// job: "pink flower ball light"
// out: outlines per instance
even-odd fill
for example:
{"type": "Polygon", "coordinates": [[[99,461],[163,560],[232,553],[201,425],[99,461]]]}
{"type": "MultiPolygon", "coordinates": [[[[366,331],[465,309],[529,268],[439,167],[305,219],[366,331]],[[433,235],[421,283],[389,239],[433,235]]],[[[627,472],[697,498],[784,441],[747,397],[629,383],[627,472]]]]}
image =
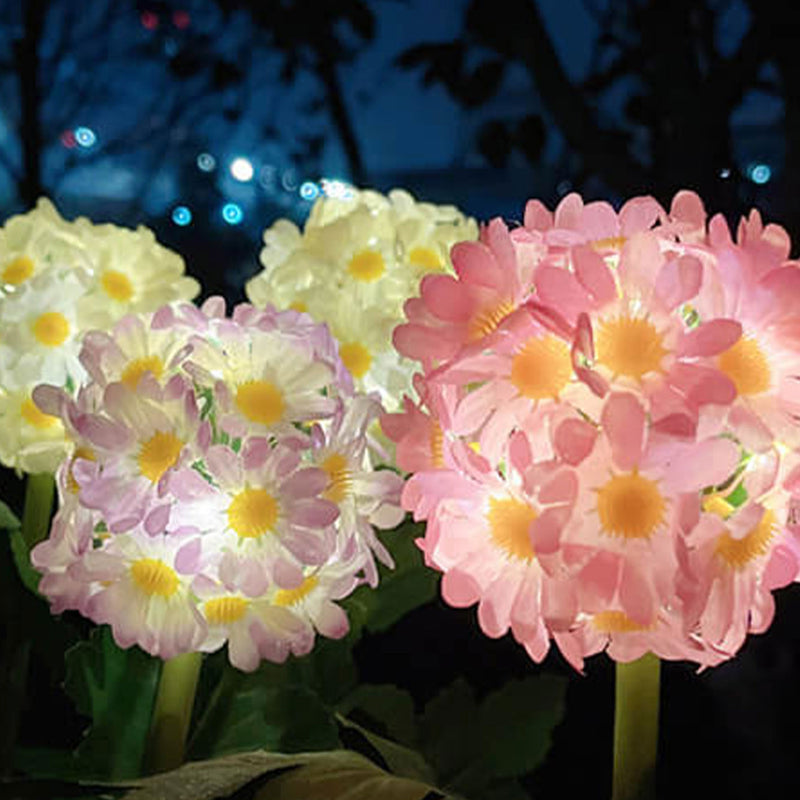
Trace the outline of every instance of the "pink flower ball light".
{"type": "Polygon", "coordinates": [[[336,639],[348,633],[347,615],[337,603],[362,583],[377,584],[376,558],[391,566],[391,558],[372,527],[394,527],[404,516],[399,503],[402,480],[393,471],[372,471],[366,431],[382,411],[376,398],[355,392],[326,327],[297,312],[237,306],[229,318],[219,297],[210,299],[200,309],[188,304],[165,306],[154,314],[124,317],[111,332],[88,333],[80,357],[91,378],[74,397],[53,386],[40,385],[33,394],[39,407],[62,419],[74,448],[57,473],[60,507],[48,539],[32,550],[33,564],[44,574],[39,588],[57,612],[73,608],[98,623],[109,624],[120,647],[135,645],[166,660],[190,651],[215,651],[227,643],[232,665],[250,672],[264,659],[276,662],[311,651],[317,633],[336,639]]]}
{"type": "Polygon", "coordinates": [[[775,614],[772,591],[799,579],[800,537],[797,512],[800,489],[800,316],[800,263],[789,260],[789,238],[781,227],[763,224],[757,211],[741,222],[734,241],[721,215],[708,220],[701,200],[691,191],[677,193],[668,213],[652,197],[633,198],[617,213],[607,202],[584,203],[576,193],[563,199],[553,214],[537,200],[528,202],[523,226],[511,230],[499,219],[488,224],[479,241],[456,244],[451,255],[457,277],[434,275],[423,278],[419,297],[406,302],[407,322],[394,331],[397,350],[422,364],[415,382],[419,401],[406,398],[403,412],[382,417],[384,432],[397,443],[398,465],[411,474],[403,492],[403,506],[428,525],[420,546],[429,565],[443,572],[442,595],[454,607],[477,605],[480,627],[493,638],[510,632],[536,662],[543,660],[553,640],[572,666],[582,670],[585,657],[604,650],[616,661],[633,661],[648,652],[709,666],[734,656],[749,633],[765,631],[775,614]]]}

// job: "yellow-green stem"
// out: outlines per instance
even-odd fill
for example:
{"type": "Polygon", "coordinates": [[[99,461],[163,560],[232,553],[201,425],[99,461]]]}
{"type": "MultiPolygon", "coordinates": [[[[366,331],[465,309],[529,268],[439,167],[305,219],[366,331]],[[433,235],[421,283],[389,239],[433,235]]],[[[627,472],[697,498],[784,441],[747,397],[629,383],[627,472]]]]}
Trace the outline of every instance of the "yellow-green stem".
{"type": "Polygon", "coordinates": [[[202,660],[202,653],[187,653],[168,660],[163,663],[152,718],[147,751],[147,758],[150,772],[163,772],[177,768],[183,763],[185,746],[202,660]]]}
{"type": "Polygon", "coordinates": [[[55,488],[53,475],[49,473],[41,473],[37,474],[28,474],[26,482],[26,490],[22,524],[22,536],[29,549],[45,538],[49,531],[55,488]]]}
{"type": "Polygon", "coordinates": [[[660,660],[651,653],[632,663],[616,663],[616,683],[614,737],[613,784],[612,800],[650,800],[655,797],[655,777],[658,737],[660,670],[660,660]]]}

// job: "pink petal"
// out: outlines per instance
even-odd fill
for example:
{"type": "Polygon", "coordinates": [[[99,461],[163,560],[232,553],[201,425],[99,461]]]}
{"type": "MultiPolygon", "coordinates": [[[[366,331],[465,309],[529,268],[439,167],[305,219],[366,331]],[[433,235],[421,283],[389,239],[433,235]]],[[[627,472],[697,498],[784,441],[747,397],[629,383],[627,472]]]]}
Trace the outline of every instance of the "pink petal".
{"type": "Polygon", "coordinates": [[[707,215],[702,200],[695,192],[687,190],[681,190],[674,197],[670,209],[670,216],[675,220],[686,223],[693,229],[704,228],[707,215]]]}
{"type": "Polygon", "coordinates": [[[762,578],[766,589],[772,590],[786,586],[798,578],[798,561],[794,553],[784,545],[778,545],[772,550],[762,578]]]}
{"type": "Polygon", "coordinates": [[[524,227],[532,230],[545,231],[549,229],[553,226],[553,214],[538,200],[534,199],[528,201],[525,207],[524,218],[524,227]]]}
{"type": "Polygon", "coordinates": [[[494,289],[502,284],[502,276],[491,250],[482,242],[469,241],[457,243],[451,248],[451,258],[455,270],[461,281],[474,285],[494,289]]]}
{"type": "Polygon", "coordinates": [[[169,520],[171,508],[171,504],[167,503],[158,506],[147,514],[144,521],[144,526],[147,533],[152,536],[162,533],[165,530],[169,520]]]}
{"type": "Polygon", "coordinates": [[[556,209],[554,226],[557,228],[565,228],[575,230],[579,230],[582,218],[584,205],[580,195],[573,192],[565,196],[559,203],[556,209]]]}
{"type": "Polygon", "coordinates": [[[628,393],[612,393],[607,400],[602,412],[601,423],[611,446],[613,459],[620,469],[629,470],[638,464],[644,444],[646,416],[644,407],[635,395],[628,393]]]}
{"type": "Polygon", "coordinates": [[[174,564],[176,570],[181,574],[187,575],[195,573],[199,569],[202,550],[202,541],[200,537],[196,537],[185,544],[176,552],[174,564]]]}
{"type": "Polygon", "coordinates": [[[536,269],[535,283],[539,297],[543,303],[555,307],[558,311],[570,324],[574,324],[579,314],[594,306],[594,302],[573,273],[565,269],[545,264],[536,269]]]}
{"type": "Polygon", "coordinates": [[[628,200],[622,207],[618,215],[619,219],[620,233],[626,237],[638,232],[651,229],[664,213],[659,203],[652,196],[640,196],[628,200]]]}
{"type": "Polygon", "coordinates": [[[581,571],[579,577],[579,584],[582,597],[582,602],[586,604],[590,610],[601,610],[610,604],[616,592],[620,578],[623,560],[618,554],[604,551],[599,551],[581,571]]]}
{"type": "Polygon", "coordinates": [[[580,282],[591,294],[599,305],[607,303],[616,298],[617,292],[616,283],[610,270],[601,256],[589,246],[584,245],[572,248],[572,259],[575,272],[580,282]]]}
{"type": "Polygon", "coordinates": [[[703,268],[700,260],[692,256],[681,256],[667,261],[658,273],[655,288],[656,294],[667,309],[672,310],[691,299],[699,292],[702,282],[703,268]]]}
{"type": "Polygon", "coordinates": [[[450,605],[457,608],[467,607],[477,602],[481,595],[480,588],[471,576],[455,570],[450,570],[444,574],[441,583],[441,591],[443,599],[450,605]]]}
{"type": "Polygon", "coordinates": [[[473,312],[474,302],[465,290],[463,284],[450,275],[428,275],[423,278],[420,287],[421,295],[427,309],[438,318],[451,322],[466,322],[473,312]]]}
{"type": "Polygon", "coordinates": [[[349,630],[349,622],[346,614],[343,609],[334,603],[325,600],[322,604],[318,612],[313,615],[313,622],[320,634],[332,639],[339,639],[345,636],[349,630]]]}
{"type": "Polygon", "coordinates": [[[622,609],[631,620],[641,625],[648,625],[652,623],[654,614],[653,596],[650,585],[635,565],[626,560],[623,566],[619,590],[619,596],[622,609]]]}
{"type": "Polygon", "coordinates": [[[592,452],[597,435],[597,429],[588,422],[578,419],[567,419],[557,427],[554,437],[554,446],[559,457],[568,464],[574,466],[582,462],[592,452]]]}
{"type": "Polygon", "coordinates": [[[731,319],[718,318],[702,324],[683,335],[677,354],[682,356],[695,357],[705,357],[717,355],[730,348],[740,339],[742,331],[741,325],[738,321],[731,319]]]}
{"type": "Polygon", "coordinates": [[[548,555],[556,552],[559,546],[561,534],[570,514],[570,509],[562,507],[552,507],[547,509],[537,517],[531,525],[529,530],[531,542],[534,550],[537,554],[548,555]]]}
{"type": "Polygon", "coordinates": [[[298,501],[293,505],[289,517],[291,522],[297,525],[314,529],[324,528],[333,523],[339,517],[339,508],[334,503],[321,499],[298,501]]]}

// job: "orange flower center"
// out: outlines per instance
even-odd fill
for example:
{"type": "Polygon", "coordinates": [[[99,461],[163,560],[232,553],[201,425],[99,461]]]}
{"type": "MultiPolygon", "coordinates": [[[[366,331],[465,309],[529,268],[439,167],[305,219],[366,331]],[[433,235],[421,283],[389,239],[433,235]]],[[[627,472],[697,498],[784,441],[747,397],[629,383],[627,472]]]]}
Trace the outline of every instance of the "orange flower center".
{"type": "Polygon", "coordinates": [[[361,282],[373,282],[379,279],[384,273],[386,268],[384,259],[380,252],[370,250],[363,250],[353,256],[347,266],[347,271],[352,277],[361,282]]]}
{"type": "Polygon", "coordinates": [[[159,380],[163,373],[164,365],[161,359],[156,355],[151,355],[130,361],[123,371],[119,380],[132,391],[136,390],[140,381],[144,374],[148,372],[152,373],[155,379],[159,380]]]}
{"type": "Polygon", "coordinates": [[[612,536],[620,536],[626,539],[648,539],[663,521],[666,503],[655,482],[644,477],[635,470],[633,472],[615,475],[597,491],[598,512],[603,532],[612,536]]]}
{"type": "Polygon", "coordinates": [[[616,633],[624,633],[639,632],[652,629],[653,625],[643,625],[636,622],[623,612],[618,610],[607,610],[593,615],[591,622],[594,628],[603,633],[611,634],[616,633]]]}
{"type": "Polygon", "coordinates": [[[130,574],[135,585],[147,596],[157,596],[167,598],[175,594],[179,586],[179,579],[177,573],[161,560],[150,558],[143,558],[134,562],[130,568],[130,574]]]}
{"type": "Polygon", "coordinates": [[[318,585],[319,581],[316,576],[312,575],[304,580],[296,589],[280,590],[276,593],[274,600],[274,604],[281,607],[291,606],[298,603],[302,600],[318,585]]]}
{"type": "Polygon", "coordinates": [[[492,496],[489,501],[489,509],[487,515],[490,536],[494,543],[512,557],[529,561],[536,556],[530,540],[529,530],[531,525],[536,519],[538,515],[535,509],[526,502],[510,497],[499,499],[492,496]]]}
{"type": "Polygon", "coordinates": [[[268,532],[272,532],[279,518],[279,505],[277,500],[264,489],[256,488],[247,488],[235,495],[232,500],[227,512],[229,527],[242,538],[259,538],[268,532]]]}
{"type": "Polygon", "coordinates": [[[329,484],[323,494],[324,498],[339,504],[350,492],[352,483],[352,474],[346,457],[339,453],[333,453],[321,464],[321,468],[329,477],[329,484]]]}
{"type": "Polygon", "coordinates": [[[38,317],[34,322],[32,327],[33,333],[38,342],[43,345],[49,347],[57,347],[64,343],[70,333],[70,326],[68,321],[64,315],[58,312],[45,312],[38,317]]]}
{"type": "Polygon", "coordinates": [[[766,356],[755,338],[749,337],[742,337],[736,343],[721,354],[717,360],[719,369],[732,380],[739,395],[755,395],[769,390],[771,383],[771,373],[769,363],[766,356]]]}
{"type": "Polygon", "coordinates": [[[238,387],[236,397],[236,405],[245,417],[254,422],[264,425],[273,425],[281,419],[285,410],[285,402],[281,390],[271,382],[260,380],[253,380],[242,384],[238,387]]]}
{"type": "Polygon", "coordinates": [[[572,374],[572,368],[569,349],[565,342],[551,335],[529,338],[512,360],[510,380],[523,396],[536,400],[548,398],[557,399],[560,393],[569,382],[572,374]]]}
{"type": "Polygon", "coordinates": [[[661,370],[661,361],[668,351],[663,347],[663,337],[649,320],[621,315],[620,316],[602,321],[598,328],[596,338],[596,348],[597,360],[609,369],[615,375],[623,375],[640,381],[645,374],[661,370]]]}
{"type": "Polygon", "coordinates": [[[363,377],[368,371],[371,365],[372,357],[368,349],[359,342],[352,342],[342,345],[339,350],[339,353],[343,363],[348,370],[354,377],[359,378],[363,377]]]}
{"type": "Polygon", "coordinates": [[[731,569],[741,570],[751,561],[767,553],[772,539],[775,533],[776,522],[774,513],[770,510],[765,510],[758,524],[753,527],[743,538],[736,539],[728,532],[723,533],[717,540],[716,553],[731,569]]]}
{"type": "Polygon", "coordinates": [[[249,602],[243,598],[235,596],[225,596],[213,598],[205,602],[203,607],[206,618],[211,625],[227,625],[238,621],[243,618],[247,611],[249,602]]]}
{"type": "Polygon", "coordinates": [[[130,280],[124,273],[114,270],[107,270],[102,275],[100,282],[103,289],[110,298],[122,302],[128,301],[133,297],[134,291],[133,286],[130,280]]]}
{"type": "Polygon", "coordinates": [[[16,286],[21,284],[31,277],[35,268],[33,260],[27,256],[19,256],[7,264],[2,271],[2,283],[9,285],[16,286]]]}
{"type": "Polygon", "coordinates": [[[141,446],[138,457],[138,463],[141,474],[154,483],[158,482],[165,472],[176,464],[184,444],[177,436],[170,432],[158,431],[141,446]]]}
{"type": "Polygon", "coordinates": [[[476,341],[486,336],[495,331],[505,318],[511,314],[515,309],[515,305],[509,300],[504,300],[497,304],[488,308],[482,309],[476,314],[472,318],[469,324],[468,333],[470,341],[476,341]]]}

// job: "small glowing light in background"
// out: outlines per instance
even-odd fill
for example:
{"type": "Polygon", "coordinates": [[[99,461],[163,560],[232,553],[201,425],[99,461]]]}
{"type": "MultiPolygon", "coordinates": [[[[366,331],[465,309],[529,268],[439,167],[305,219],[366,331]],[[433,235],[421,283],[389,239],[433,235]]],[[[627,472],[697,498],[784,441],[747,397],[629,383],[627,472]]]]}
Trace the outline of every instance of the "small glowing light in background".
{"type": "Polygon", "coordinates": [[[556,188],[559,195],[562,196],[567,194],[571,190],[572,186],[571,182],[567,180],[563,180],[558,184],[556,188]]]}
{"type": "Polygon", "coordinates": [[[178,226],[183,227],[189,225],[192,220],[192,212],[187,206],[179,205],[174,208],[171,215],[173,223],[178,226]]]}
{"type": "Polygon", "coordinates": [[[322,192],[329,197],[344,199],[352,198],[354,196],[353,187],[344,181],[331,179],[322,179],[321,184],[322,192]]]}
{"type": "Polygon", "coordinates": [[[180,9],[173,12],[172,19],[173,25],[177,28],[182,30],[188,28],[191,23],[190,12],[180,9]]]}
{"type": "Polygon", "coordinates": [[[96,143],[97,137],[95,133],[91,128],[84,126],[80,126],[75,129],[74,132],[75,139],[78,145],[84,148],[90,148],[96,143]]]}
{"type": "Polygon", "coordinates": [[[273,190],[276,176],[276,168],[272,165],[268,164],[261,167],[258,180],[262,187],[269,190],[273,190]]]}
{"type": "Polygon", "coordinates": [[[212,172],[216,167],[216,159],[210,153],[204,152],[197,156],[196,162],[199,169],[204,172],[212,172]]]}
{"type": "Polygon", "coordinates": [[[310,202],[316,199],[320,195],[320,190],[317,184],[311,181],[305,181],[300,185],[299,192],[300,196],[305,200],[310,202]]]}
{"type": "Polygon", "coordinates": [[[222,217],[225,222],[230,225],[237,225],[241,223],[244,215],[241,207],[235,203],[226,203],[222,208],[222,217]]]}
{"type": "Polygon", "coordinates": [[[291,168],[284,171],[281,177],[281,183],[284,189],[288,192],[292,192],[296,190],[298,186],[295,170],[291,168]]]}
{"type": "Polygon", "coordinates": [[[234,179],[241,182],[248,182],[253,179],[254,171],[252,163],[247,159],[243,157],[237,157],[230,163],[230,172],[234,179]]]}
{"type": "Polygon", "coordinates": [[[178,44],[176,40],[171,37],[167,37],[164,42],[164,51],[167,56],[171,58],[177,54],[178,50],[178,44]]]}
{"type": "Polygon", "coordinates": [[[63,146],[69,149],[73,149],[77,146],[77,142],[74,131],[69,129],[63,131],[60,137],[60,140],[63,146]]]}
{"type": "Polygon", "coordinates": [[[722,179],[728,179],[731,175],[731,171],[730,169],[726,167],[727,168],[722,168],[719,172],[719,177],[722,179]]]}
{"type": "Polygon", "coordinates": [[[157,29],[159,25],[159,17],[155,12],[147,10],[141,13],[140,17],[140,21],[143,27],[149,31],[153,31],[157,29]]]}
{"type": "Polygon", "coordinates": [[[760,185],[766,184],[771,179],[772,173],[771,169],[768,164],[758,163],[748,166],[748,175],[751,181],[760,185]]]}

